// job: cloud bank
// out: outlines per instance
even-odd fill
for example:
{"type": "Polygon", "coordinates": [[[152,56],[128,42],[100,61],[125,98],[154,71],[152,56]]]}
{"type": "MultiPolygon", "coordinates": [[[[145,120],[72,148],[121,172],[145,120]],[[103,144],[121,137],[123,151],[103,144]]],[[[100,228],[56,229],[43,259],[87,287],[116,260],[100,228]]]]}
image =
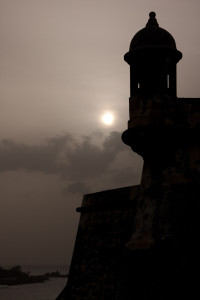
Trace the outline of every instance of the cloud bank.
{"type": "Polygon", "coordinates": [[[0,142],[0,172],[22,170],[29,172],[41,172],[45,174],[56,174],[63,180],[70,182],[67,187],[63,189],[63,193],[85,193],[90,191],[90,183],[101,178],[105,178],[109,176],[109,180],[119,183],[125,183],[131,177],[137,177],[141,171],[139,169],[141,163],[137,163],[137,158],[135,157],[133,162],[133,166],[131,169],[129,162],[130,158],[129,149],[121,142],[121,133],[114,131],[105,137],[101,145],[97,145],[94,141],[94,136],[84,136],[81,140],[77,140],[69,134],[59,136],[46,140],[43,144],[37,145],[31,145],[16,143],[15,141],[5,139],[0,142]],[[134,169],[134,162],[136,167],[134,169]]]}

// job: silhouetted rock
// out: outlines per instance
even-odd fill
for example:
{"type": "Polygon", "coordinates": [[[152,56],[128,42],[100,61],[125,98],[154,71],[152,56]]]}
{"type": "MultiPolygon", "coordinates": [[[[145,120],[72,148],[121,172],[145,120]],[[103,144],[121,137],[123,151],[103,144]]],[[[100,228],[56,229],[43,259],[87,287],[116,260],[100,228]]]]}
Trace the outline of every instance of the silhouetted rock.
{"type": "Polygon", "coordinates": [[[61,275],[58,271],[44,274],[45,275],[29,275],[29,271],[28,273],[22,272],[21,267],[22,266],[16,266],[10,269],[7,269],[0,267],[0,285],[14,285],[25,284],[38,283],[42,283],[50,279],[51,278],[65,278],[69,275],[61,275]]]}

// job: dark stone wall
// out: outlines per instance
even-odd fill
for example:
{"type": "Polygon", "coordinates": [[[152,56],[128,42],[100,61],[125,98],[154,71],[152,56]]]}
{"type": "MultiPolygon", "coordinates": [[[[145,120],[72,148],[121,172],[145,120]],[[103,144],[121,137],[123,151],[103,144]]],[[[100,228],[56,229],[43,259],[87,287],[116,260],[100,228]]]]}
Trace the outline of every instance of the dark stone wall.
{"type": "Polygon", "coordinates": [[[118,288],[120,273],[122,267],[125,245],[129,240],[133,231],[134,219],[140,190],[139,186],[132,186],[123,188],[85,195],[82,203],[82,207],[77,210],[81,213],[78,231],[72,260],[69,275],[67,286],[57,299],[74,299],[78,300],[91,299],[116,299],[116,295],[118,288]]]}
{"type": "Polygon", "coordinates": [[[131,100],[129,127],[125,135],[125,141],[135,151],[143,157],[144,163],[138,203],[133,233],[126,247],[122,272],[117,300],[128,299],[140,300],[152,299],[156,300],[194,299],[200,297],[200,292],[198,287],[200,263],[200,248],[199,244],[200,226],[199,216],[200,210],[200,99],[167,97],[163,96],[146,98],[134,97],[131,100]]]}
{"type": "Polygon", "coordinates": [[[152,191],[148,196],[148,192],[143,190],[144,194],[139,199],[133,234],[124,251],[124,261],[122,266],[118,288],[117,300],[129,299],[140,300],[145,300],[149,299],[160,300],[195,299],[200,296],[199,285],[200,253],[199,239],[200,233],[200,220],[199,216],[200,210],[200,184],[189,183],[187,184],[176,184],[162,196],[163,192],[161,186],[157,192],[152,191]],[[145,201],[142,200],[146,194],[145,201]]]}
{"type": "Polygon", "coordinates": [[[177,239],[186,223],[188,227],[195,222],[192,218],[186,218],[187,214],[190,210],[199,212],[199,201],[200,195],[199,191],[200,177],[200,99],[167,97],[170,101],[166,102],[167,98],[163,97],[158,98],[154,97],[154,99],[138,99],[137,107],[140,111],[139,115],[136,108],[132,113],[130,123],[134,124],[133,128],[128,128],[129,136],[130,146],[138,151],[144,158],[144,163],[141,184],[141,191],[138,206],[133,234],[130,242],[132,249],[138,249],[147,248],[172,237],[177,239]],[[154,108],[157,108],[158,115],[155,119],[154,108]],[[168,119],[166,116],[168,110],[168,119]]]}

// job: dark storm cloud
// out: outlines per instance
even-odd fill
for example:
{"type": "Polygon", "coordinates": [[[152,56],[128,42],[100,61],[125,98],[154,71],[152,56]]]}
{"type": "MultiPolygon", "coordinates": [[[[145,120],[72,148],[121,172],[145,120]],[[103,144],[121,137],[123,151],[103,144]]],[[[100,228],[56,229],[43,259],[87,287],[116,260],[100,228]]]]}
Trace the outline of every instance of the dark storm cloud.
{"type": "Polygon", "coordinates": [[[59,136],[48,140],[43,144],[39,145],[32,145],[20,144],[13,141],[5,139],[0,142],[0,171],[2,172],[22,169],[31,172],[42,172],[47,174],[52,173],[57,174],[64,178],[74,181],[82,181],[82,178],[87,179],[97,177],[108,169],[110,165],[115,159],[118,153],[126,149],[121,140],[121,134],[118,132],[111,132],[109,136],[105,138],[105,139],[101,147],[94,144],[90,136],[85,136],[82,141],[77,141],[70,135],[59,136]]]}
{"type": "Polygon", "coordinates": [[[89,178],[93,178],[100,175],[108,169],[110,165],[115,159],[118,153],[126,149],[121,140],[121,134],[118,132],[111,132],[109,136],[108,136],[103,143],[102,148],[93,144],[90,137],[85,137],[83,142],[79,144],[72,150],[68,151],[67,158],[69,162],[67,166],[63,171],[62,175],[68,177],[70,173],[70,179],[82,178],[86,177],[89,178]]]}
{"type": "Polygon", "coordinates": [[[141,170],[142,165],[140,160],[137,165],[138,166],[134,166],[134,163],[132,167],[126,167],[118,169],[111,170],[110,173],[113,181],[118,185],[127,185],[130,181],[135,182],[135,180],[139,177],[141,170]]]}
{"type": "Polygon", "coordinates": [[[80,181],[76,181],[78,182],[75,182],[69,185],[66,188],[62,189],[62,194],[65,196],[69,195],[67,194],[69,193],[81,195],[85,194],[90,192],[90,189],[86,183],[80,181]]]}
{"type": "Polygon", "coordinates": [[[47,140],[46,144],[40,145],[33,145],[19,144],[12,140],[5,139],[1,141],[0,146],[0,172],[9,171],[23,169],[27,171],[34,172],[55,173],[59,173],[63,166],[58,160],[64,149],[66,150],[70,147],[69,145],[73,140],[69,134],[64,136],[58,137],[47,140]]]}

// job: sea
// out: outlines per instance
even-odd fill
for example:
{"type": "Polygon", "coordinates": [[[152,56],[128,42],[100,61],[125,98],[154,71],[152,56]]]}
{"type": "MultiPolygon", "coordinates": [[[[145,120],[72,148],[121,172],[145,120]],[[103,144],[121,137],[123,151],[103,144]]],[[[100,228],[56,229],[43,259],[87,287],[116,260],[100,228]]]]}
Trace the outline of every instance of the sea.
{"type": "MultiPolygon", "coordinates": [[[[43,283],[24,284],[22,285],[10,286],[0,285],[0,300],[55,300],[60,293],[66,285],[67,281],[67,278],[53,278],[43,283]]],[[[69,270],[69,266],[22,266],[22,271],[26,272],[30,272],[30,275],[42,275],[48,272],[54,272],[59,271],[60,274],[67,274],[69,270]]]]}

